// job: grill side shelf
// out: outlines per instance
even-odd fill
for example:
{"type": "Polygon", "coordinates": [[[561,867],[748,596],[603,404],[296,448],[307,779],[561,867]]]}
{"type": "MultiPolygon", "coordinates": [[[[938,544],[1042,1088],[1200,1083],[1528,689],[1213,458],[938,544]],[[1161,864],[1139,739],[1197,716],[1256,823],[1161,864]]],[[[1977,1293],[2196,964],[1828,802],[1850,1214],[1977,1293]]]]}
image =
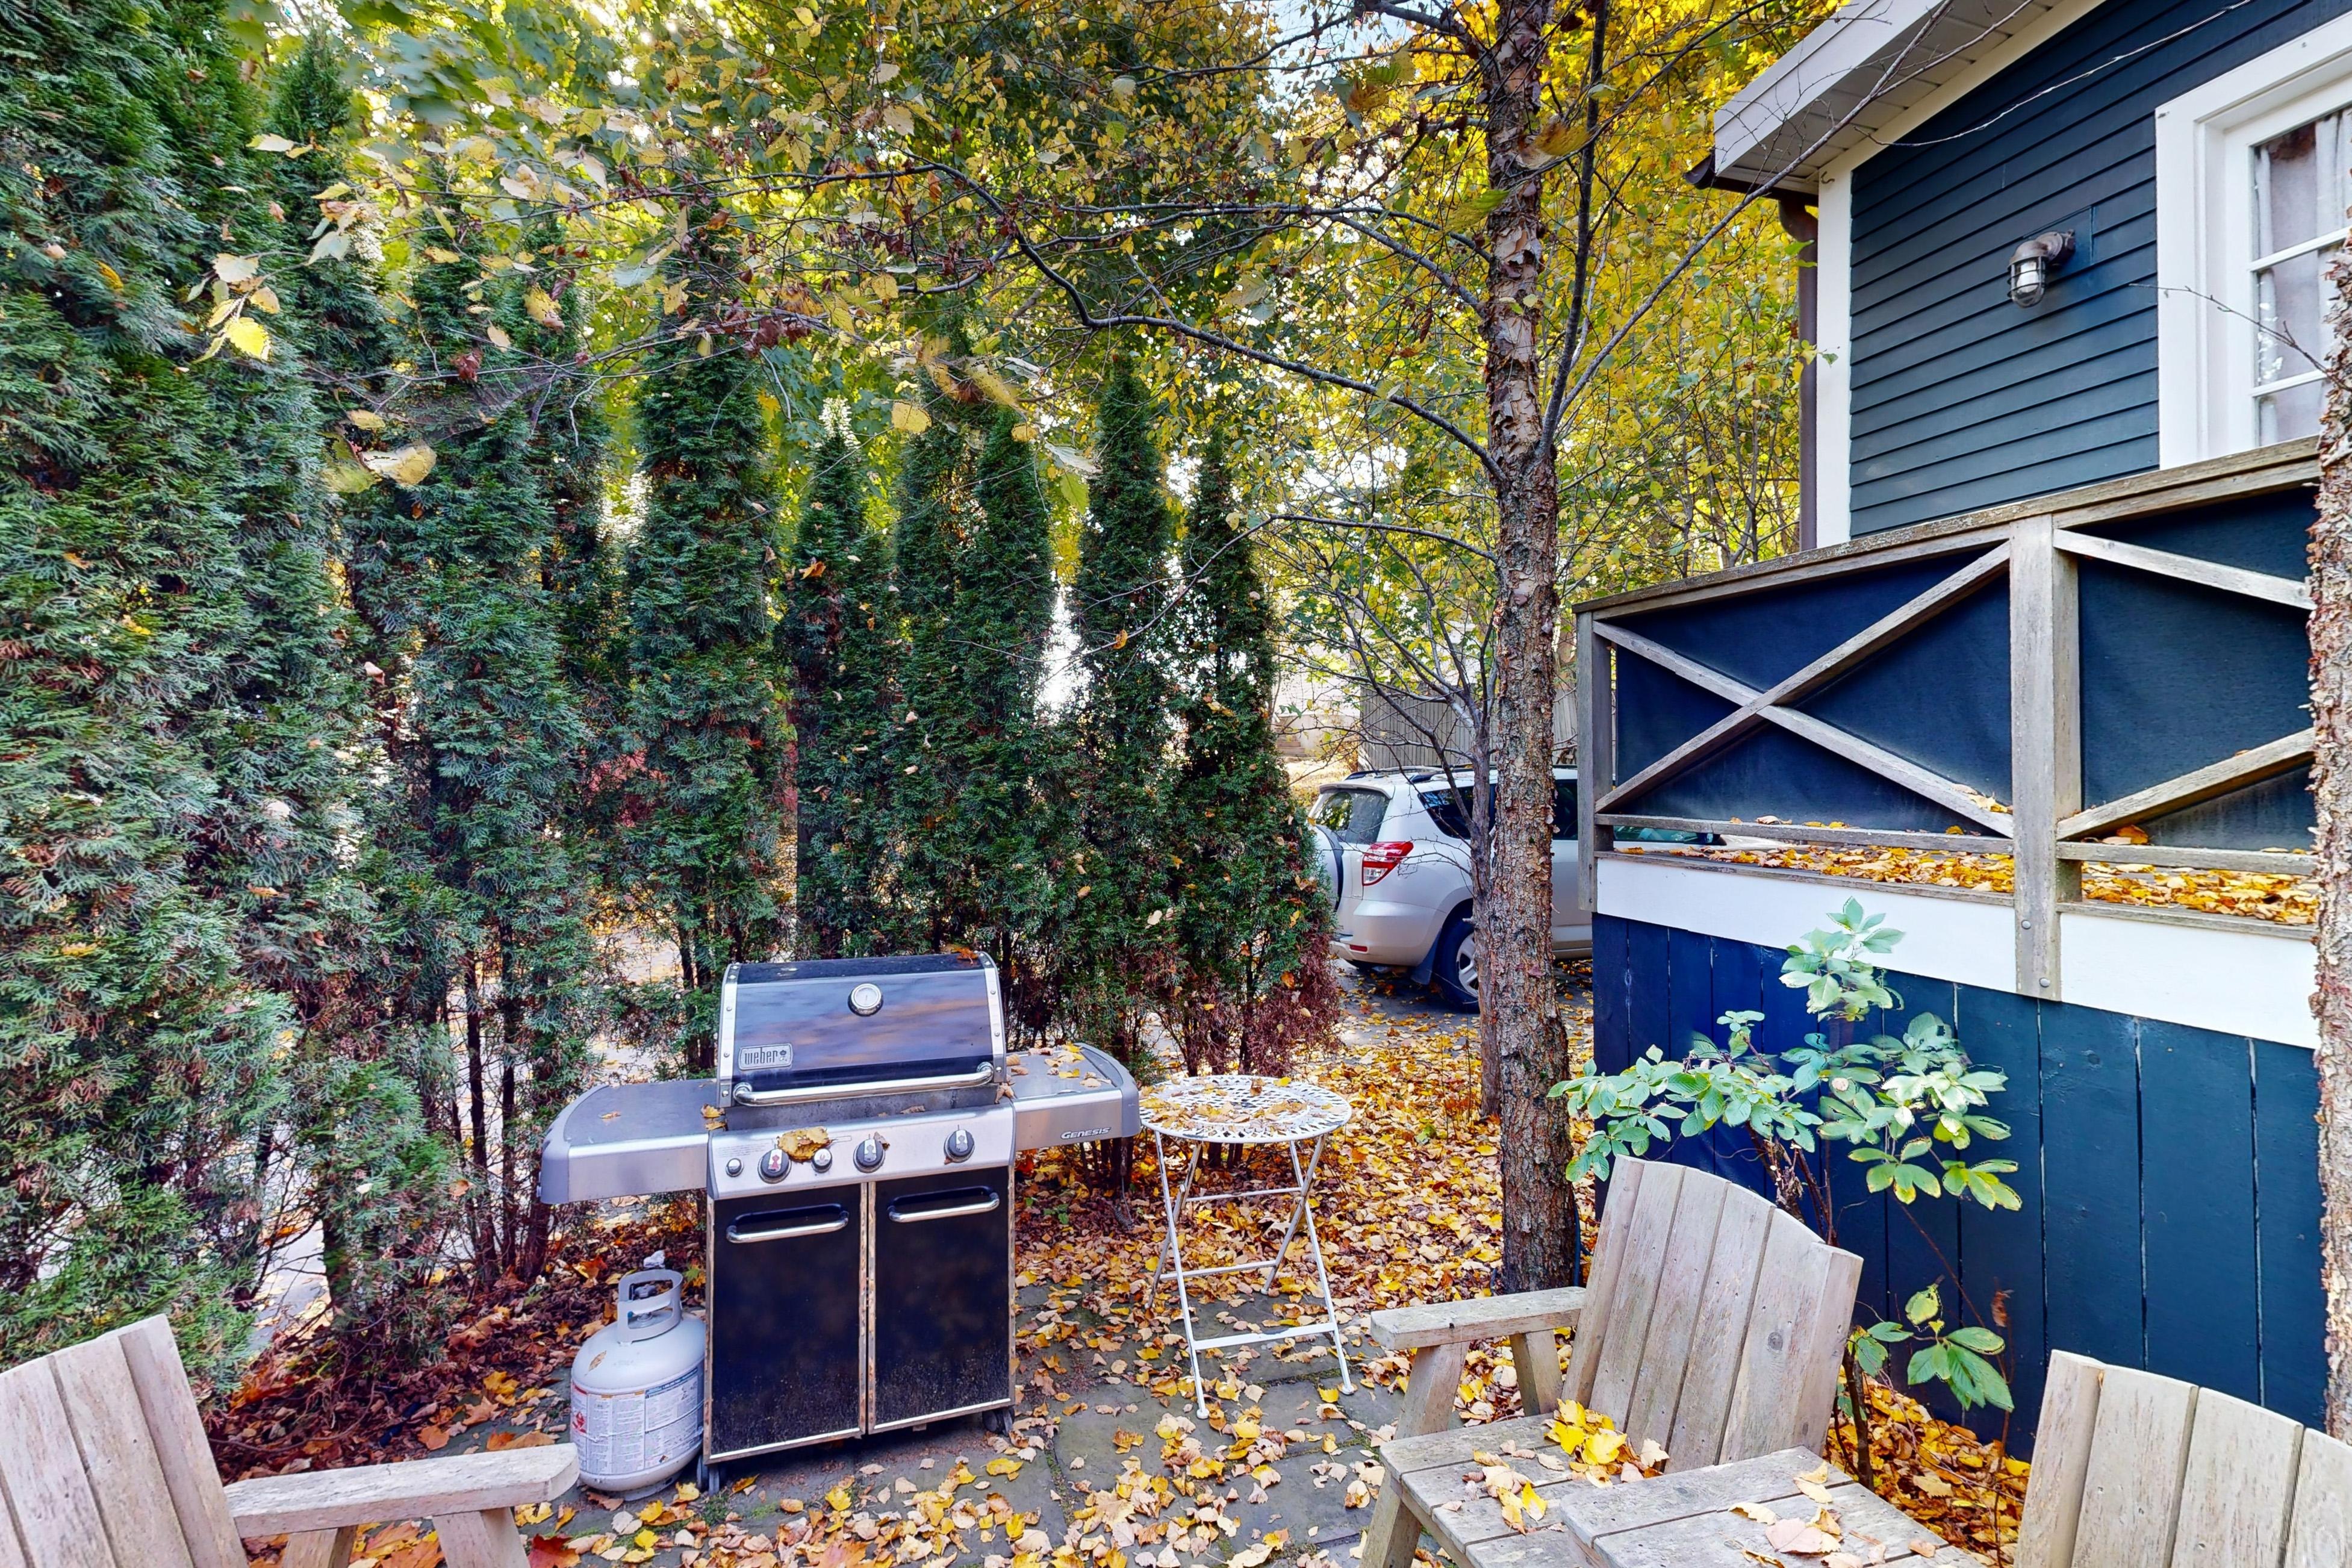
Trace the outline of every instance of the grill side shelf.
{"type": "Polygon", "coordinates": [[[703,1108],[718,1104],[716,1083],[707,1079],[601,1086],[578,1098],[557,1117],[543,1144],[540,1197],[552,1204],[705,1189],[709,1133],[703,1108]]]}
{"type": "Polygon", "coordinates": [[[1022,1151],[1135,1135],[1140,1131],[1138,1085],[1132,1076],[1109,1055],[1089,1045],[1015,1053],[1008,1060],[1016,1116],[1015,1146],[1022,1151]]]}

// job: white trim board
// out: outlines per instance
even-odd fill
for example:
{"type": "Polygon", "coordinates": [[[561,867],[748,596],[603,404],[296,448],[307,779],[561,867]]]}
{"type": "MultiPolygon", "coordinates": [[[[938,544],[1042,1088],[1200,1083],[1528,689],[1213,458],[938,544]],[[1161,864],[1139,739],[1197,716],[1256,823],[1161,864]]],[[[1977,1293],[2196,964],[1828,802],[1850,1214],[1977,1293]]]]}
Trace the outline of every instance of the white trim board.
{"type": "Polygon", "coordinates": [[[2175,925],[2069,909],[2059,916],[2064,1002],[2315,1049],[2318,1036],[2309,1000],[2316,984],[2315,949],[2307,935],[2292,934],[2295,929],[2235,931],[2175,925]]]}
{"type": "MultiPolygon", "coordinates": [[[[1906,935],[1887,960],[1898,972],[2015,993],[2013,913],[2006,903],[1960,900],[1854,879],[1844,886],[1724,867],[1696,868],[1658,859],[1610,857],[1599,859],[1597,909],[1602,914],[1779,949],[1814,928],[1849,895],[1906,935]]],[[[2315,985],[2315,955],[2307,931],[2287,927],[2222,930],[2069,908],[2060,917],[2062,989],[2064,1003],[2309,1048],[2317,1043],[2308,998],[2315,985]]]]}
{"type": "Polygon", "coordinates": [[[2331,20],[2157,107],[2155,114],[2159,465],[2173,467],[2256,447],[2251,393],[2238,373],[2221,374],[2223,365],[2251,363],[2255,348],[2247,276],[2251,190],[2245,180],[2224,185],[2227,165],[2259,142],[2343,106],[2352,77],[2352,15],[2331,20]]]}
{"type": "Polygon", "coordinates": [[[2007,903],[1978,902],[1909,892],[1889,885],[1853,881],[1850,889],[1726,868],[1675,865],[1665,859],[1608,858],[1598,861],[1597,912],[1780,949],[1810,930],[1819,929],[1848,896],[1861,899],[1870,912],[1887,914],[1890,924],[1906,934],[1888,962],[1902,972],[2004,991],[2014,989],[2016,943],[2007,903]]]}

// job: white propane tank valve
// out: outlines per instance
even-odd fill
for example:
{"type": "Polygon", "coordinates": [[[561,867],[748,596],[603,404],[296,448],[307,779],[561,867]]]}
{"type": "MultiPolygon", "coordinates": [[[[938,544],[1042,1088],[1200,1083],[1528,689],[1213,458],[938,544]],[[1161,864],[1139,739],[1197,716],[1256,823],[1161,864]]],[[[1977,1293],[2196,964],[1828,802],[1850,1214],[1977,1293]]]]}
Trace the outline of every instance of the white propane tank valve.
{"type": "Polygon", "coordinates": [[[617,1317],[583,1343],[572,1364],[571,1431],[583,1485],[626,1497],[650,1491],[688,1465],[701,1446],[706,1330],[703,1321],[684,1312],[681,1297],[683,1276],[674,1269],[652,1268],[628,1274],[618,1284],[617,1317]]]}

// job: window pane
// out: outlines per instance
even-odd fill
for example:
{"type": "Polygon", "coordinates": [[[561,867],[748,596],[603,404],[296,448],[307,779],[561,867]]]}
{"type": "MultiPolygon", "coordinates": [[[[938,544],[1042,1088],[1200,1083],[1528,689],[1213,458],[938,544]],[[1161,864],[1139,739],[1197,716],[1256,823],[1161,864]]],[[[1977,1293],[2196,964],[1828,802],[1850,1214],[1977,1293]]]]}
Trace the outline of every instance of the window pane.
{"type": "Polygon", "coordinates": [[[1578,835],[1577,781],[1555,779],[1553,786],[1554,839],[1574,840],[1578,835]]]}
{"type": "Polygon", "coordinates": [[[2315,435],[2318,432],[2325,380],[2314,380],[2279,393],[2258,398],[2258,443],[2263,445],[2315,435]]]}
{"type": "Polygon", "coordinates": [[[2325,232],[2319,226],[2317,129],[2316,123],[2302,126],[2255,148],[2256,217],[2255,256],[2266,256],[2325,232]]]}
{"type": "Polygon", "coordinates": [[[2326,350],[2324,268],[2338,247],[2326,247],[2294,257],[2256,274],[2256,383],[2260,384],[2303,375],[2320,368],[2326,350]]]}

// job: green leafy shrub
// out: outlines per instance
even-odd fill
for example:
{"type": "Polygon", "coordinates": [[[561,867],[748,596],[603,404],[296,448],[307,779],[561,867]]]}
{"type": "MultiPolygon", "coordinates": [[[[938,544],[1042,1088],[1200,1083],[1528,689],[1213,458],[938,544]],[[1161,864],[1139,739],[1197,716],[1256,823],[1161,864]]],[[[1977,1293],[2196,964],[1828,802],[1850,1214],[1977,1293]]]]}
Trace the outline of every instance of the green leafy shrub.
{"type": "MultiPolygon", "coordinates": [[[[1873,1016],[1904,1007],[1879,963],[1902,935],[1850,899],[1823,930],[1811,931],[1789,947],[1780,983],[1805,993],[1807,1011],[1826,1026],[1776,1056],[1757,1047],[1755,1031],[1764,1014],[1734,1010],[1719,1016],[1723,1040],[1696,1031],[1679,1060],[1654,1047],[1620,1073],[1586,1073],[1550,1090],[1572,1117],[1590,1122],[1568,1174],[1605,1178],[1615,1160],[1724,1126],[1745,1129],[1768,1170],[1780,1206],[1835,1243],[1836,1205],[1824,1145],[1843,1145],[1848,1160],[1864,1167],[1865,1189],[1908,1205],[1922,1197],[1969,1198],[1987,1208],[2017,1210],[2021,1199],[2000,1178],[2017,1168],[2011,1159],[1973,1157],[1976,1143],[2006,1140],[2008,1126],[1986,1113],[1990,1096],[2006,1087],[2005,1073],[1972,1066],[1948,1026],[1932,1013],[1913,1014],[1900,1035],[1855,1036],[1853,1027],[1873,1016]]],[[[1990,1360],[2004,1345],[1989,1328],[1946,1330],[1933,1286],[1911,1299],[1906,1321],[1858,1331],[1849,1345],[1854,1366],[1865,1374],[1884,1367],[1892,1345],[1923,1340],[1908,1368],[1910,1380],[1943,1383],[1964,1410],[1982,1405],[2011,1409],[2008,1384],[1990,1360]]]]}

